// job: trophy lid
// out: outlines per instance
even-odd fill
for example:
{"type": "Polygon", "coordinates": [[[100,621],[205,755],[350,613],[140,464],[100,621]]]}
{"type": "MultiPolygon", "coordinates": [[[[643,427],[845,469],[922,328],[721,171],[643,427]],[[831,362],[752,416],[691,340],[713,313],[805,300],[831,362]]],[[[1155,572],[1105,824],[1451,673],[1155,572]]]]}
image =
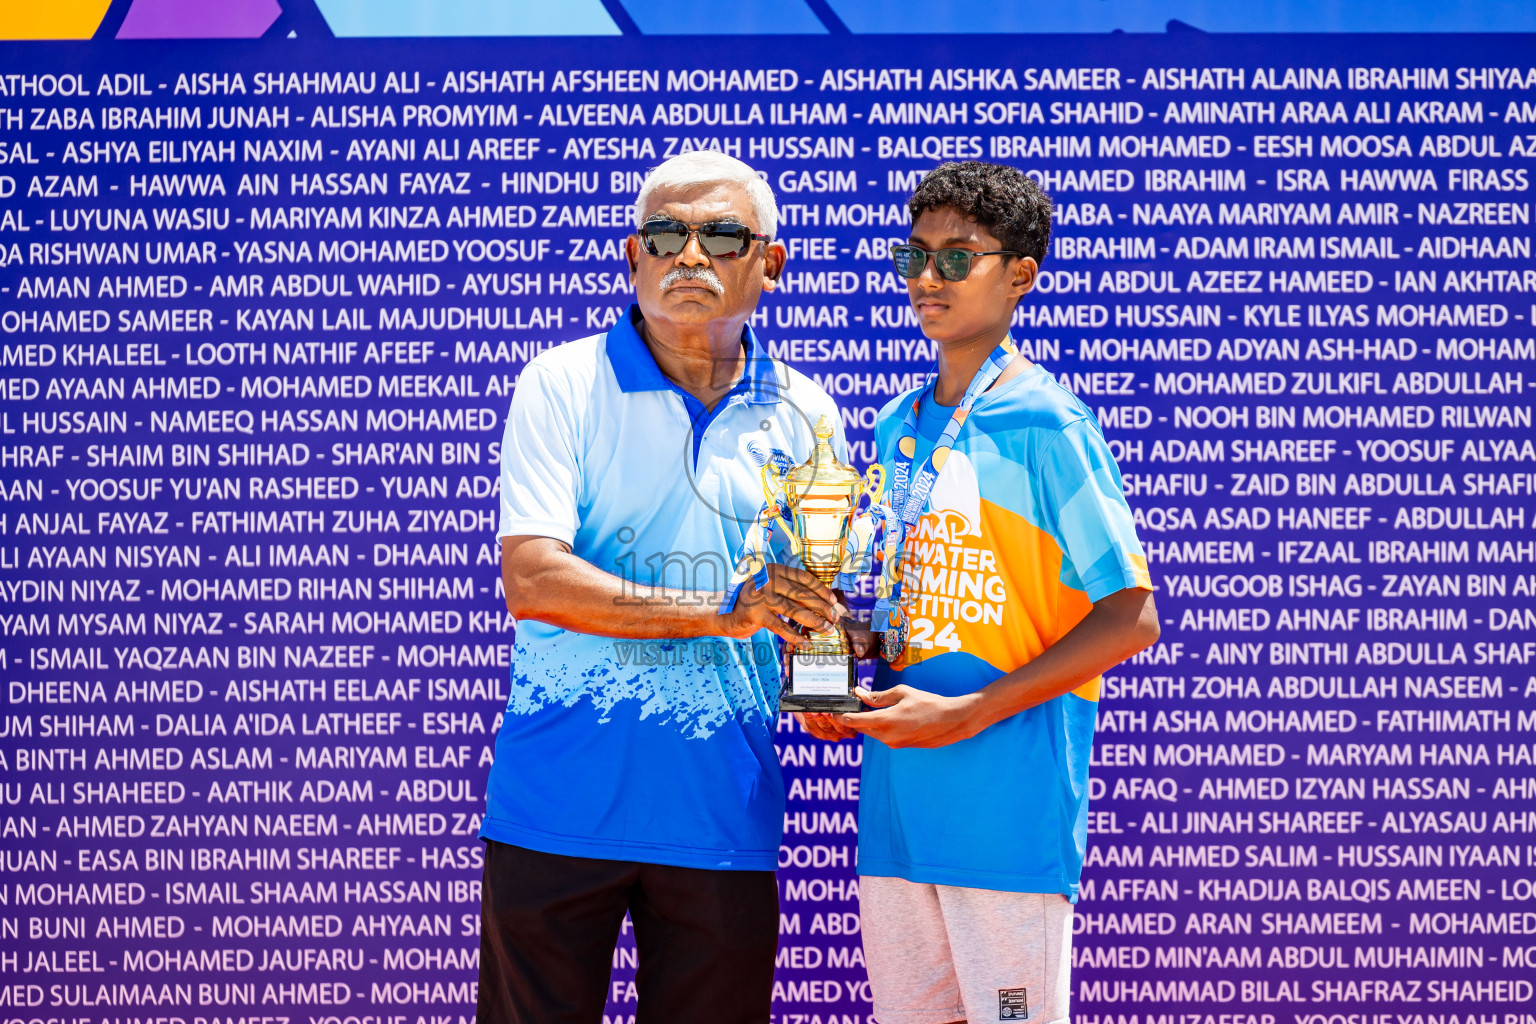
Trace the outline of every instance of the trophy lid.
{"type": "Polygon", "coordinates": [[[863,476],[852,467],[839,461],[831,445],[834,429],[832,422],[827,416],[821,416],[814,429],[815,446],[809,458],[804,462],[795,466],[784,475],[784,483],[791,494],[805,494],[812,491],[854,494],[863,487],[863,476]]]}

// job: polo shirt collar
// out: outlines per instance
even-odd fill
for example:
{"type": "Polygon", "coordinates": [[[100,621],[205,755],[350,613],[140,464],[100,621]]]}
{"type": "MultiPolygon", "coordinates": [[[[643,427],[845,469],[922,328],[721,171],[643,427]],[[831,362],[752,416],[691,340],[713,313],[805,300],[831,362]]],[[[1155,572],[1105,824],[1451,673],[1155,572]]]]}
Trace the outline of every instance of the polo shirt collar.
{"type": "MultiPolygon", "coordinates": [[[[632,304],[606,334],[606,352],[621,391],[626,393],[661,390],[676,391],[681,390],[661,372],[636,326],[641,317],[638,305],[632,304]]],[[[766,352],[748,323],[743,328],[742,341],[746,351],[746,363],[742,378],[730,394],[734,396],[740,394],[748,404],[776,404],[784,388],[773,361],[766,352]]]]}

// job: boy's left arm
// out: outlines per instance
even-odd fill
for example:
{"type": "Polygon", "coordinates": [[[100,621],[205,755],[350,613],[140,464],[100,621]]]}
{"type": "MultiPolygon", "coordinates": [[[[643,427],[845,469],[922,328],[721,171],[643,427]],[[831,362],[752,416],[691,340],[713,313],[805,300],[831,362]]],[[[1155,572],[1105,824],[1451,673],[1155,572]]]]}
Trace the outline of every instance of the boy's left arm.
{"type": "Polygon", "coordinates": [[[954,697],[943,696],[901,684],[884,691],[855,691],[872,710],[861,713],[832,716],[842,726],[876,738],[890,747],[940,747],[972,737],[994,723],[1072,691],[1157,641],[1160,630],[1152,591],[1134,587],[1103,596],[1077,625],[1033,660],[976,692],[954,697]]]}

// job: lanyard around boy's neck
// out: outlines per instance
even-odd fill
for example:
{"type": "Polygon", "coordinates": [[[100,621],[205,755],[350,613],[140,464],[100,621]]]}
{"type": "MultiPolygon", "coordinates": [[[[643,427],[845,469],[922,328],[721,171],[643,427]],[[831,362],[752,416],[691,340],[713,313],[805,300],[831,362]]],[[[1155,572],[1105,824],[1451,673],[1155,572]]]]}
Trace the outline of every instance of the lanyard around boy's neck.
{"type": "Polygon", "coordinates": [[[920,405],[936,387],[934,383],[920,391],[907,410],[894,461],[891,507],[906,527],[914,525],[924,512],[930,494],[958,435],[978,398],[990,387],[1019,353],[1010,336],[1005,337],[974,376],[953,415],[928,456],[913,475],[912,464],[916,446],[920,405]]]}

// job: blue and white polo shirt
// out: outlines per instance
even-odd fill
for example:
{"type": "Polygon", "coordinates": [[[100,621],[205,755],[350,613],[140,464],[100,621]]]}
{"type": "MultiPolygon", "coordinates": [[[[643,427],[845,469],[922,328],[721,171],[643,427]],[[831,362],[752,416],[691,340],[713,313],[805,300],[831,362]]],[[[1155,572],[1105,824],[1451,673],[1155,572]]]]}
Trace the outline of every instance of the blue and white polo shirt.
{"type": "MultiPolygon", "coordinates": [[[[518,624],[508,706],[497,740],[481,837],[545,852],[713,869],[774,870],[783,819],[784,791],[773,743],[780,679],[776,642],[767,630],[748,641],[717,638],[633,641],[586,635],[527,620],[518,624]]],[[[637,329],[638,306],[610,330],[542,353],[526,366],[513,396],[502,445],[499,536],[538,535],[568,542],[574,554],[627,582],[635,600],[644,599],[652,586],[705,592],[724,590],[733,558],[764,499],[759,466],[747,448],[780,449],[800,462],[813,450],[813,426],[823,414],[838,422],[837,446],[844,451],[840,419],[832,400],[810,379],[768,356],[749,326],[742,332],[748,367],[736,387],[710,411],[663,376],[637,329]]]]}

